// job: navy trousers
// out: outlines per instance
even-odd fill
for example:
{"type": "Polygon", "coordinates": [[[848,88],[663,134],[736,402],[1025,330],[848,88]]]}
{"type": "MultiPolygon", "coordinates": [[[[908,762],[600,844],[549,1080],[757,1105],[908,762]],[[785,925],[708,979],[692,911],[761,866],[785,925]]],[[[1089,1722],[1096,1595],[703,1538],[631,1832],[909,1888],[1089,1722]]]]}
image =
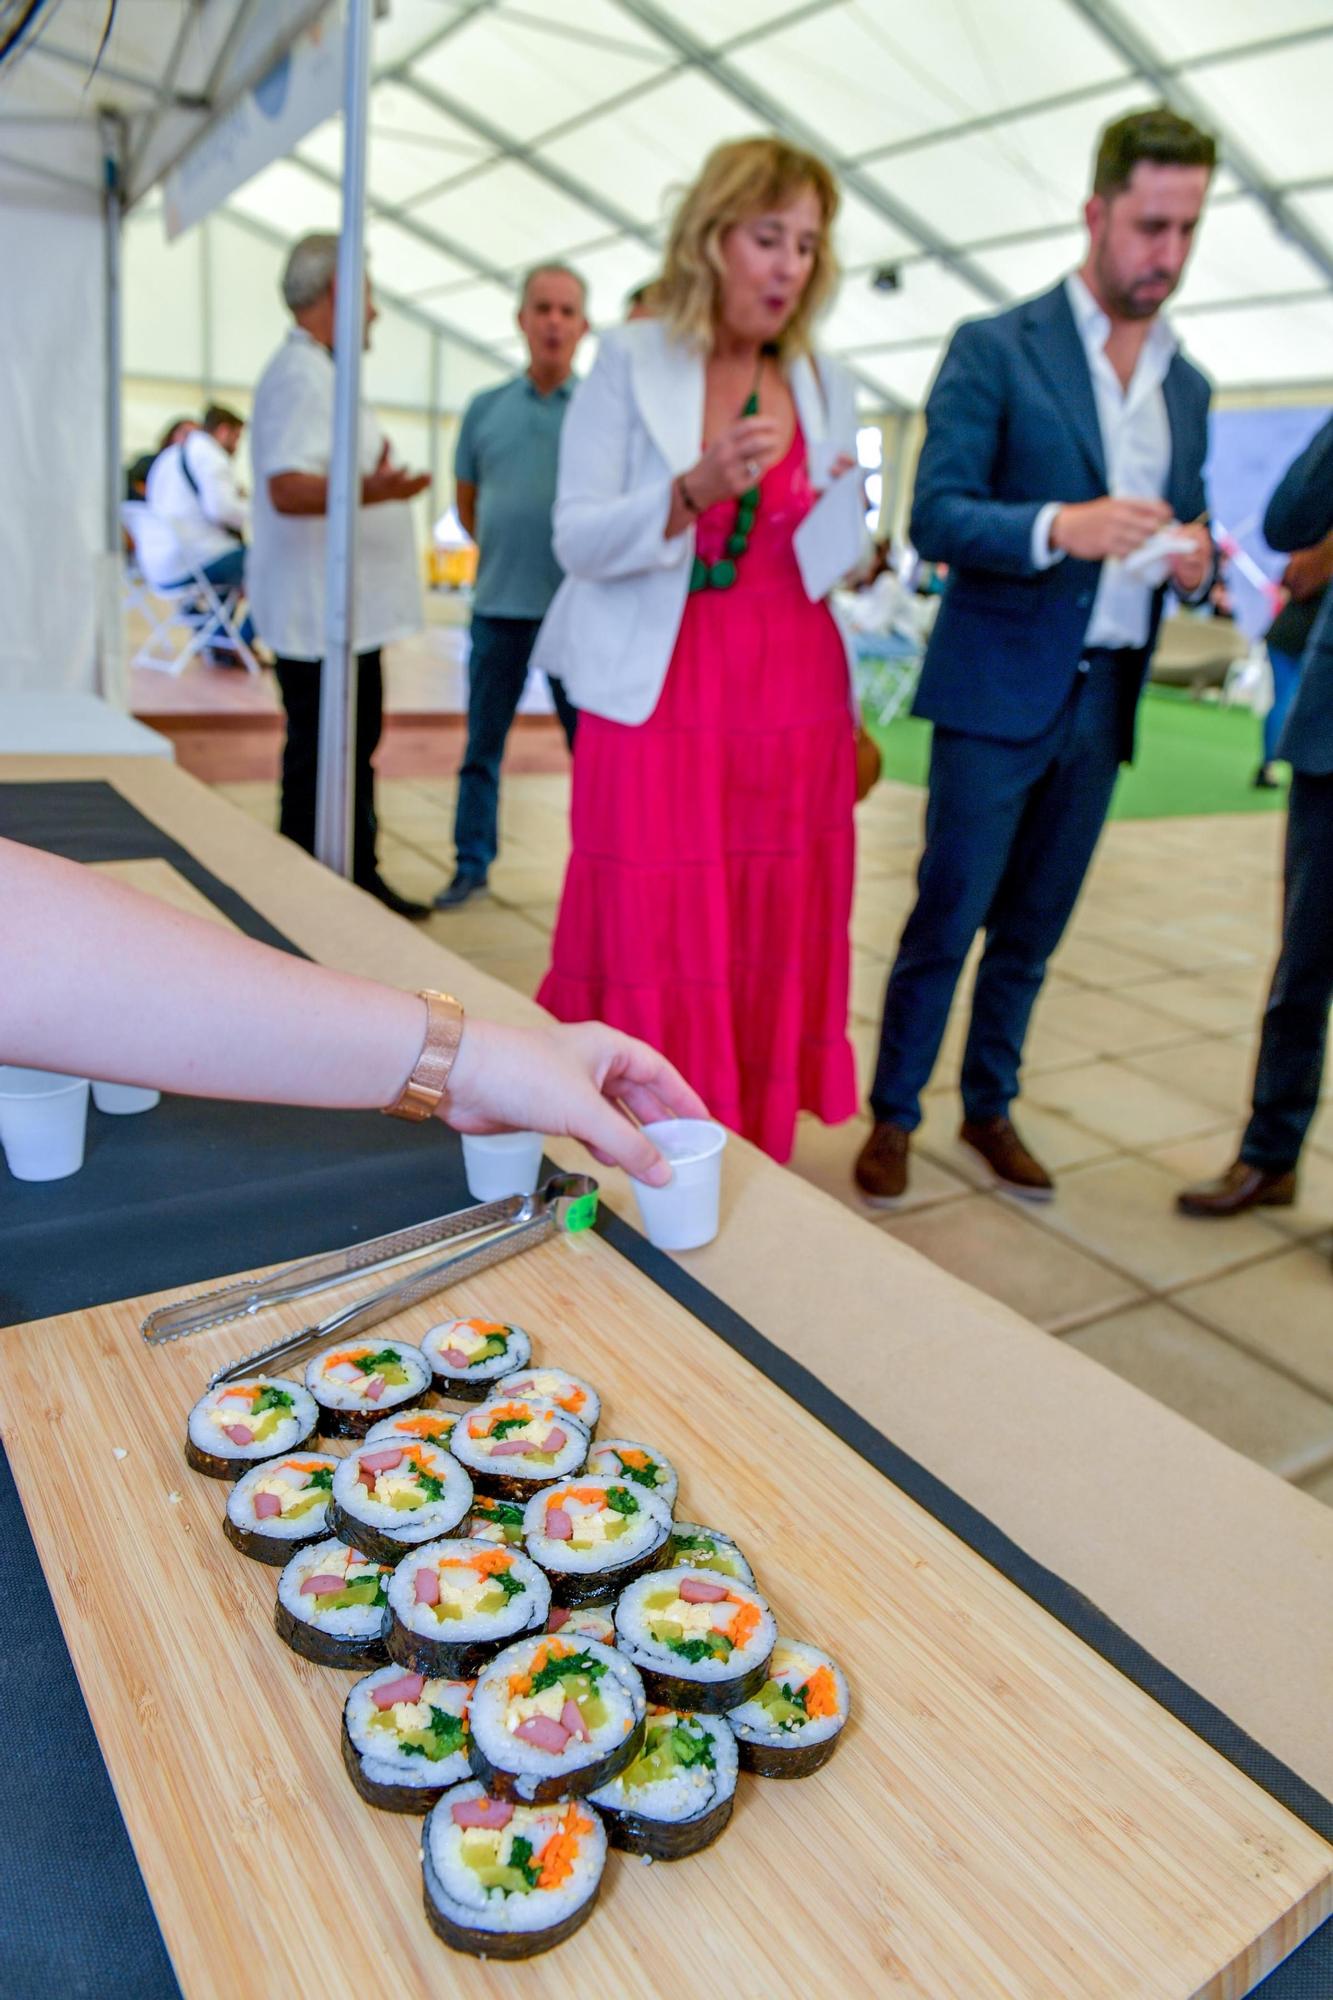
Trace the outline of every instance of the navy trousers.
{"type": "MultiPolygon", "coordinates": [[[[541,620],[474,615],[471,622],[467,743],[459,781],[454,831],[458,870],[484,879],[498,851],[499,775],[507,736],[515,716],[527,677],[529,661],[541,620]]],[[[573,749],[577,714],[558,679],[549,679],[553,699],[569,748],[573,749]]]]}
{"type": "Polygon", "coordinates": [[[1080,668],[1067,701],[1051,726],[1034,741],[1018,744],[968,736],[937,726],[933,738],[924,851],[918,870],[918,899],[905,925],[887,988],[871,1104],[875,1117],[913,1130],[921,1121],[920,1096],[934,1068],[959,976],[975,935],[984,926],[987,940],[976,978],[961,1081],[965,1116],[981,1121],[1005,1114],[1017,1092],[1024,1038],[1048,962],[1072,914],[1110,804],[1121,750],[1127,664],[1113,654],[1095,654],[1080,668]]]}
{"type": "Polygon", "coordinates": [[[1292,778],[1284,866],[1283,936],[1264,1016],[1253,1094],[1252,1114],[1242,1142],[1241,1158],[1268,1171],[1285,1172],[1296,1164],[1309,1125],[1319,1105],[1329,1013],[1333,1000],[1333,776],[1295,773],[1292,778]]]}

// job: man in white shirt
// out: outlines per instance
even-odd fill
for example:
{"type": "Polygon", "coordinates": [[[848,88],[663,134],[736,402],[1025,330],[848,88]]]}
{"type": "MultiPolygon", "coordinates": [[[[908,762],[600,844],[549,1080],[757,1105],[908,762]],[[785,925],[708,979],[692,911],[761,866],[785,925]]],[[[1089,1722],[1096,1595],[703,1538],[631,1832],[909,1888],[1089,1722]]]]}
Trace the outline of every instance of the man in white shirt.
{"type": "MultiPolygon", "coordinates": [[[[202,427],[190,425],[185,434],[159,452],[148,471],[144,497],[147,513],[140,520],[134,548],[144,575],[154,587],[172,590],[188,587],[195,572],[203,573],[221,594],[243,588],[245,573],[245,538],[249,523],[248,508],[235,478],[234,459],[244,428],[244,418],[226,407],[214,404],[206,412],[202,427]]],[[[248,617],[241,628],[247,644],[253,638],[253,627],[248,617]]]]}
{"type": "MultiPolygon", "coordinates": [[[[249,591],[258,631],[271,648],[287,715],[279,830],[313,853],[316,809],[321,665],[325,648],[325,557],[328,478],[333,432],[336,235],[316,234],[299,240],[288,257],[281,288],[295,324],[259,379],[251,417],[251,448],[255,483],[249,591]]],[[[367,403],[360,411],[361,512],[358,526],[355,648],[357,684],[354,784],[353,879],[400,915],[424,919],[431,907],[399,896],[378,873],[372,759],[382,728],[382,648],[421,629],[420,582],[408,502],[429,484],[429,474],[413,474],[392,463],[390,447],[367,403]]],[[[366,284],[365,343],[377,314],[366,284]]]]}
{"type": "Polygon", "coordinates": [[[913,506],[911,537],[923,558],[950,564],[949,580],[923,665],[914,711],[934,721],[929,801],[916,904],[904,928],[888,985],[871,1104],[876,1124],[856,1163],[856,1181],[869,1201],[890,1205],[907,1190],[909,1146],[965,959],[978,929],[985,933],[961,1075],[964,1117],[960,1134],[1006,1193],[1049,1200],[1054,1185],[1010,1121],[1030,1012],[1076,901],[1108,809],[1119,763],[1133,755],[1135,715],[1168,585],[1191,601],[1205,595],[1214,570],[1203,486],[1209,383],[1184,357],[1160,310],[1182,277],[1215,162],[1214,140],[1163,106],[1117,120],[1102,133],[1086,216],[1089,249],[1081,269],[1048,294],[957,330],[930,394],[913,506]]]}

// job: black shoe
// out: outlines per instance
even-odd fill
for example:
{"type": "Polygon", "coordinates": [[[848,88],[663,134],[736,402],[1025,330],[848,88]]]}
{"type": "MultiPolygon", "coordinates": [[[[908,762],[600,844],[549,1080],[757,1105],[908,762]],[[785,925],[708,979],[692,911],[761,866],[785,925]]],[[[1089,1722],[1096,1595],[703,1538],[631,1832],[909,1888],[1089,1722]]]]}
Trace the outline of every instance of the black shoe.
{"type": "Polygon", "coordinates": [[[487,886],[486,877],[459,868],[450,884],[435,898],[434,908],[438,910],[449,910],[459,908],[473,897],[486,892],[487,886]]]}
{"type": "Polygon", "coordinates": [[[1253,781],[1253,788],[1267,790],[1280,788],[1280,781],[1272,764],[1265,761],[1259,768],[1253,781]]]}
{"type": "Polygon", "coordinates": [[[395,914],[412,921],[423,921],[432,914],[432,905],[404,897],[390,887],[380,876],[376,875],[368,881],[358,885],[384,905],[395,914]]]}

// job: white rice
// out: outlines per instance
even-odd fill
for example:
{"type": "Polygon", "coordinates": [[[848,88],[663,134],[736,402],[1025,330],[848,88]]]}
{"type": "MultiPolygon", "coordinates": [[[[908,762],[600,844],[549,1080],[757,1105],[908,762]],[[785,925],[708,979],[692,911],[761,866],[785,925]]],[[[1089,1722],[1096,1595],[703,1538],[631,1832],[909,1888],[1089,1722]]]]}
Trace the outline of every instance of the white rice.
{"type": "MultiPolygon", "coordinates": [[[[424,1543],[448,1535],[469,1513],[473,1498],[471,1479],[445,1445],[420,1444],[419,1461],[428,1473],[445,1484],[443,1496],[409,1508],[396,1509],[388,1499],[376,1499],[359,1479],[361,1464],[365,1456],[377,1456],[393,1448],[393,1444],[382,1440],[376,1443],[367,1441],[339,1462],[333,1484],[333,1495],[344,1512],[360,1524],[379,1530],[406,1544],[424,1543]]],[[[377,1488],[382,1489],[400,1473],[402,1468],[393,1468],[377,1474],[377,1488]]]]}
{"type": "Polygon", "coordinates": [[[308,1392],[292,1380],[255,1375],[240,1383],[225,1383],[210,1391],[193,1406],[188,1419],[188,1437],[198,1450],[221,1459],[235,1460],[239,1471],[259,1460],[268,1460],[297,1448],[314,1431],[318,1420],[318,1407],[308,1392]],[[265,1440],[241,1445],[227,1436],[224,1424],[253,1428],[249,1411],[249,1397],[243,1398],[238,1391],[269,1386],[291,1397],[291,1405],[265,1440]]]}
{"type": "Polygon", "coordinates": [[[575,1639],[584,1637],[593,1639],[606,1646],[615,1646],[616,1638],[613,1615],[614,1605],[611,1601],[601,1604],[585,1606],[570,1610],[559,1625],[555,1624],[555,1609],[548,1621],[547,1631],[558,1631],[562,1637],[575,1639]]]}
{"type": "Polygon", "coordinates": [[[638,1766],[638,1760],[609,1784],[588,1795],[591,1803],[606,1809],[675,1824],[697,1818],[733,1795],[737,1785],[738,1758],[735,1740],[725,1718],[655,1708],[648,1717],[648,1739],[659,1725],[679,1725],[696,1736],[702,1732],[710,1741],[713,1754],[713,1767],[701,1763],[676,1770],[669,1778],[646,1784],[626,1784],[638,1766]]]}
{"type": "Polygon", "coordinates": [[[515,1776],[520,1795],[531,1796],[538,1783],[557,1777],[568,1778],[591,1765],[599,1764],[619,1748],[646,1715],[647,1704],[640,1675],[620,1651],[585,1638],[567,1642],[563,1634],[541,1635],[505,1648],[483,1671],[475,1686],[470,1715],[474,1743],[493,1768],[515,1776]],[[585,1653],[606,1668],[595,1688],[607,1707],[607,1718],[591,1733],[588,1741],[572,1735],[559,1753],[547,1751],[518,1737],[514,1732],[524,1718],[511,1700],[508,1684],[511,1677],[528,1673],[540,1649],[562,1648],[569,1654],[585,1653]]]}
{"type": "Polygon", "coordinates": [[[316,1503],[300,1514],[259,1517],[255,1508],[260,1490],[280,1489],[277,1496],[286,1504],[299,1500],[310,1491],[310,1473],[296,1468],[314,1466],[333,1472],[341,1461],[325,1454],[300,1455],[296,1461],[270,1461],[254,1467],[235,1483],[228,1496],[226,1512],[233,1525],[242,1532],[295,1542],[323,1535],[331,1492],[322,1490],[316,1503]]]}
{"type": "MultiPolygon", "coordinates": [[[[682,1582],[699,1578],[699,1572],[684,1566],[652,1572],[628,1585],[618,1600],[615,1617],[619,1644],[633,1662],[652,1671],[703,1684],[736,1679],[764,1663],[776,1643],[776,1624],[770,1609],[754,1587],[732,1579],[725,1580],[729,1594],[743,1603],[752,1603],[762,1615],[747,1644],[733,1648],[728,1658],[712,1656],[693,1661],[677,1653],[649,1632],[644,1606],[646,1598],[678,1588],[682,1582]]],[[[710,1618],[716,1616],[712,1606],[696,1607],[710,1618]]],[[[699,1632],[708,1628],[705,1618],[698,1617],[699,1632]]]]}
{"type": "Polygon", "coordinates": [[[455,1424],[458,1420],[457,1413],[417,1407],[393,1413],[376,1423],[366,1435],[364,1442],[368,1445],[377,1443],[428,1442],[447,1446],[455,1424]],[[409,1428],[414,1423],[430,1426],[418,1432],[409,1428]]]}
{"type": "Polygon", "coordinates": [[[599,1884],[606,1858],[606,1834],[598,1816],[580,1803],[563,1801],[546,1807],[516,1806],[514,1818],[501,1836],[500,1857],[504,1856],[515,1834],[530,1840],[533,1861],[539,1863],[547,1842],[571,1813],[584,1829],[569,1878],[556,1888],[507,1895],[501,1888],[486,1889],[464,1856],[464,1832],[452,1821],[453,1804],[487,1797],[483,1787],[476,1782],[457,1786],[441,1798],[425,1820],[422,1855],[435,1879],[430,1887],[440,1908],[458,1926],[501,1933],[529,1933],[549,1929],[563,1922],[593,1895],[599,1884]]]}
{"type": "Polygon", "coordinates": [[[376,1688],[404,1680],[403,1667],[392,1665],[380,1668],[355,1683],[347,1697],[344,1714],[348,1735],[360,1756],[365,1776],[374,1783],[427,1789],[453,1785],[467,1779],[470,1773],[466,1743],[458,1750],[438,1760],[402,1745],[403,1734],[423,1733],[432,1708],[463,1719],[466,1715],[471,1691],[469,1682],[426,1677],[417,1703],[397,1702],[392,1709],[381,1711],[372,1699],[376,1688]],[[377,1721],[381,1714],[393,1716],[392,1728],[377,1721]]]}
{"type": "Polygon", "coordinates": [[[471,1473],[529,1480],[535,1485],[545,1484],[577,1472],[586,1460],[589,1438],[583,1425],[552,1403],[540,1399],[504,1397],[494,1398],[462,1416],[450,1439],[450,1450],[471,1473]],[[533,1453],[554,1428],[562,1431],[565,1441],[550,1463],[526,1454],[493,1455],[483,1434],[499,1409],[512,1406],[530,1413],[533,1453]]]}
{"type": "Polygon", "coordinates": [[[633,1487],[619,1477],[589,1479],[580,1474],[574,1482],[560,1482],[544,1487],[527,1501],[524,1516],[525,1547],[533,1558],[554,1574],[589,1575],[607,1571],[609,1582],[614,1572],[664,1545],[672,1529],[668,1504],[648,1490],[633,1487]],[[574,1541],[550,1537],[544,1530],[550,1508],[564,1505],[577,1538],[583,1520],[594,1526],[604,1520],[625,1522],[624,1533],[614,1540],[596,1541],[588,1548],[576,1548],[574,1541]],[[637,1512],[622,1516],[608,1504],[596,1504],[572,1497],[573,1493],[608,1495],[613,1488],[624,1491],[634,1502],[637,1512]]]}
{"type": "Polygon", "coordinates": [[[673,1565],[699,1569],[727,1580],[738,1580],[753,1585],[755,1581],[753,1570],[734,1540],[714,1528],[692,1523],[676,1521],[673,1531],[671,1558],[673,1565]],[[696,1538],[713,1545],[712,1552],[684,1545],[696,1538]]]}
{"type": "Polygon", "coordinates": [[[567,1415],[574,1417],[583,1424],[590,1436],[595,1433],[601,1412],[600,1398],[597,1391],[585,1380],[566,1371],[544,1367],[526,1367],[507,1374],[496,1384],[495,1394],[535,1396],[554,1403],[567,1415]]]}
{"type": "MultiPolygon", "coordinates": [[[[299,1550],[281,1570],[278,1581],[278,1599],[292,1617],[323,1633],[339,1638],[373,1639],[380,1635],[385,1612],[382,1605],[354,1606],[320,1612],[321,1598],[301,1594],[301,1584],[308,1578],[324,1573],[342,1573],[349,1550],[343,1542],[330,1538],[299,1550]]],[[[346,1581],[355,1582],[367,1574],[387,1570],[387,1566],[372,1563],[358,1556],[346,1581]]]]}
{"type": "Polygon", "coordinates": [[[523,1329],[510,1323],[480,1322],[474,1319],[450,1319],[432,1326],[422,1338],[421,1347],[436,1374],[471,1383],[489,1385],[515,1370],[524,1368],[531,1359],[531,1338],[523,1329]],[[453,1345],[460,1331],[466,1336],[473,1336],[483,1326],[501,1326],[506,1345],[503,1352],[460,1368],[442,1358],[444,1350],[453,1345]]]}
{"type": "Polygon", "coordinates": [[[356,1341],[337,1344],[312,1357],[305,1370],[305,1386],[323,1408],[345,1412],[388,1412],[409,1402],[414,1403],[432,1388],[431,1366],[417,1345],[395,1341],[376,1341],[373,1334],[356,1341]],[[363,1348],[368,1354],[386,1352],[405,1370],[408,1380],[401,1384],[384,1382],[382,1377],[364,1373],[350,1363],[330,1374],[329,1363],[339,1354],[363,1348]],[[367,1394],[377,1379],[381,1384],[381,1393],[375,1397],[367,1394]]]}
{"type": "Polygon", "coordinates": [[[673,1511],[678,1494],[678,1476],[666,1457],[654,1448],[632,1440],[597,1440],[590,1453],[586,1469],[591,1474],[612,1478],[627,1484],[636,1494],[646,1492],[663,1501],[669,1511],[673,1511]],[[648,1468],[625,1468],[620,1454],[625,1451],[646,1455],[656,1476],[650,1484],[642,1475],[648,1468]]]}
{"type": "Polygon", "coordinates": [[[801,1748],[827,1740],[844,1726],[849,1712],[849,1688],[844,1674],[828,1654],[813,1646],[779,1637],[769,1667],[769,1680],[788,1686],[794,1694],[821,1665],[830,1668],[837,1688],[837,1711],[831,1716],[814,1718],[796,1726],[776,1727],[771,1717],[757,1699],[752,1699],[727,1712],[726,1720],[739,1739],[757,1744],[801,1748]]]}
{"type": "MultiPolygon", "coordinates": [[[[523,1588],[507,1597],[503,1609],[477,1615],[438,1619],[434,1606],[416,1602],[416,1580],[419,1570],[437,1568],[442,1561],[466,1564],[473,1557],[494,1558],[498,1552],[494,1544],[474,1539],[441,1539],[409,1554],[396,1566],[388,1586],[389,1605],[399,1622],[410,1631],[433,1641],[453,1645],[493,1640],[498,1644],[518,1634],[541,1629],[550,1611],[550,1586],[539,1567],[519,1550],[506,1551],[511,1558],[507,1573],[523,1588]]],[[[447,1568],[442,1574],[447,1580],[451,1573],[447,1568]]]]}

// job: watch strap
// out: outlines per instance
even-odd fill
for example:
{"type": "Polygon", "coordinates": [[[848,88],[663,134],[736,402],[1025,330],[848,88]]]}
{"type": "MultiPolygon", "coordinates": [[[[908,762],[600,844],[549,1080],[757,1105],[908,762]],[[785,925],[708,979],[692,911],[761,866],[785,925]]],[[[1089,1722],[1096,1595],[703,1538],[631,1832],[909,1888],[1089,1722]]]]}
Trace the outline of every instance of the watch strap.
{"type": "Polygon", "coordinates": [[[460,1002],[449,994],[423,989],[420,994],[427,1007],[426,1033],[419,1056],[397,1100],[383,1109],[385,1114],[421,1122],[432,1116],[444,1096],[461,1041],[464,1022],[464,1011],[460,1002]]]}

